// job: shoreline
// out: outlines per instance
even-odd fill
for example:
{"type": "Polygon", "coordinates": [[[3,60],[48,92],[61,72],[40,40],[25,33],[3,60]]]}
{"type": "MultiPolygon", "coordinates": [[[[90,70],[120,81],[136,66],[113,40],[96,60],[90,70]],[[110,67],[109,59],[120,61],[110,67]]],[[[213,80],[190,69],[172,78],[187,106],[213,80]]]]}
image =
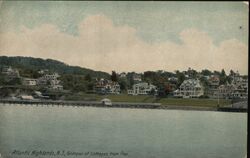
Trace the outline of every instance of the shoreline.
{"type": "Polygon", "coordinates": [[[112,105],[106,105],[100,102],[96,101],[74,101],[54,100],[14,100],[0,99],[0,103],[5,104],[14,104],[37,105],[45,105],[60,106],[64,106],[91,107],[112,108],[121,108],[142,109],[156,109],[171,110],[175,110],[196,111],[208,111],[229,112],[240,112],[244,113],[247,112],[247,109],[234,108],[228,107],[207,107],[195,106],[175,105],[164,105],[156,103],[141,103],[121,102],[112,102],[112,105]]]}

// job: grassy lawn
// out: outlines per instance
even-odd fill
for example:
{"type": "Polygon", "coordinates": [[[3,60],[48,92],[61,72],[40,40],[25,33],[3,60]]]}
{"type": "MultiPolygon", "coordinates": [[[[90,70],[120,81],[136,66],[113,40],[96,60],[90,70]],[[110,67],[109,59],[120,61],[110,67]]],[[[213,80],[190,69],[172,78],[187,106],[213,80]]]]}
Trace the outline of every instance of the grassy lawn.
{"type": "MultiPolygon", "coordinates": [[[[80,94],[75,94],[72,96],[70,96],[66,97],[66,100],[94,100],[99,101],[104,98],[108,98],[109,99],[113,102],[128,102],[155,103],[160,103],[164,106],[165,105],[172,105],[187,106],[191,106],[210,107],[216,107],[217,105],[218,100],[216,99],[205,99],[195,98],[191,99],[183,98],[156,98],[153,96],[142,95],[136,96],[129,95],[125,94],[115,95],[102,95],[94,94],[78,93],[80,94]]],[[[224,105],[228,105],[230,104],[230,100],[220,99],[219,102],[220,106],[224,105]]]]}

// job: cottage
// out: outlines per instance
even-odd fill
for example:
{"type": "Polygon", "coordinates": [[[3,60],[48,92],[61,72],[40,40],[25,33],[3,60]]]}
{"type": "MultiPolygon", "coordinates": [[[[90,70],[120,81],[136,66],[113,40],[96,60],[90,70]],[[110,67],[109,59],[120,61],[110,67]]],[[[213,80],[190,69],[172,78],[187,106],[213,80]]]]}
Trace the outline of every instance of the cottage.
{"type": "Polygon", "coordinates": [[[193,79],[186,79],[188,80],[184,80],[182,84],[181,84],[179,89],[175,91],[174,90],[174,95],[175,97],[192,98],[200,97],[200,96],[204,95],[204,89],[199,80],[193,79]]]}
{"type": "Polygon", "coordinates": [[[44,70],[39,70],[38,73],[43,75],[49,73],[49,70],[47,69],[42,69],[44,70]]]}
{"type": "Polygon", "coordinates": [[[120,89],[120,85],[116,82],[115,82],[105,79],[101,78],[103,79],[97,80],[97,81],[94,88],[95,92],[99,94],[120,94],[121,90],[120,89]]]}
{"type": "Polygon", "coordinates": [[[54,74],[47,74],[41,77],[37,80],[38,85],[43,86],[49,86],[49,88],[56,90],[63,90],[63,86],[60,84],[60,80],[58,80],[58,77],[60,77],[60,75],[56,73],[52,73],[54,74]]]}
{"type": "Polygon", "coordinates": [[[4,67],[3,67],[2,71],[3,72],[1,73],[6,75],[8,80],[11,80],[15,78],[20,78],[19,71],[17,69],[13,69],[13,68],[9,66],[10,67],[6,66],[4,67]]]}
{"type": "Polygon", "coordinates": [[[248,79],[243,77],[238,74],[240,73],[236,73],[232,75],[231,74],[232,80],[231,84],[227,83],[224,85],[219,86],[218,91],[218,92],[217,96],[223,98],[237,98],[246,99],[248,96],[248,79]]]}
{"type": "Polygon", "coordinates": [[[130,95],[146,95],[150,94],[154,93],[152,94],[157,94],[157,87],[151,84],[145,82],[141,82],[143,83],[134,84],[131,90],[130,88],[128,91],[129,96],[130,95]]]}
{"type": "Polygon", "coordinates": [[[218,76],[211,76],[210,78],[209,76],[208,83],[209,81],[209,86],[214,87],[218,88],[217,87],[219,86],[220,80],[218,76]]]}
{"type": "Polygon", "coordinates": [[[233,84],[225,83],[227,84],[221,85],[218,87],[217,97],[222,98],[229,98],[233,95],[232,94],[236,88],[233,84]]]}
{"type": "Polygon", "coordinates": [[[28,86],[36,86],[37,84],[37,79],[29,78],[22,78],[22,84],[28,86]]]}
{"type": "Polygon", "coordinates": [[[173,82],[177,82],[178,80],[178,78],[176,77],[170,77],[169,76],[168,81],[173,82]]]}
{"type": "Polygon", "coordinates": [[[219,77],[217,76],[212,75],[208,80],[208,90],[206,91],[206,95],[207,95],[211,98],[217,98],[218,89],[220,81],[219,77]]]}
{"type": "Polygon", "coordinates": [[[132,77],[133,81],[140,82],[142,81],[141,76],[140,74],[134,73],[132,77]]]}
{"type": "Polygon", "coordinates": [[[119,77],[122,78],[126,78],[126,74],[127,73],[123,72],[119,74],[119,77]]]}

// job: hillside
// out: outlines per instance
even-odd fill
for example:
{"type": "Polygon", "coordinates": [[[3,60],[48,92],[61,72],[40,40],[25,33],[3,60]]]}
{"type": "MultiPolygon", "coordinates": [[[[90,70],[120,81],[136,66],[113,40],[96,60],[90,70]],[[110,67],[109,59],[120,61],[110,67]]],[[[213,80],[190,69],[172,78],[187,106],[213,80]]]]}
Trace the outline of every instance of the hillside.
{"type": "Polygon", "coordinates": [[[60,74],[65,74],[80,75],[84,75],[84,76],[88,74],[92,76],[93,77],[101,77],[108,78],[110,75],[108,73],[99,71],[95,71],[90,69],[84,68],[77,66],[71,66],[59,61],[50,59],[45,59],[29,57],[24,57],[18,56],[14,57],[0,56],[0,68],[3,66],[11,66],[15,68],[28,70],[37,71],[41,69],[47,69],[52,72],[57,72],[60,74]]]}

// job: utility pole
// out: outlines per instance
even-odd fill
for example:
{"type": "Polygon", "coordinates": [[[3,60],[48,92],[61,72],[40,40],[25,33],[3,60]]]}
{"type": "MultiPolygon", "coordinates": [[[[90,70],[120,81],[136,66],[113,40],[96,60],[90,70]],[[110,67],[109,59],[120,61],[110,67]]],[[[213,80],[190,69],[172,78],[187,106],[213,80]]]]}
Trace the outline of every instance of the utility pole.
{"type": "Polygon", "coordinates": [[[218,96],[217,99],[217,106],[219,109],[219,100],[220,94],[219,96],[219,91],[218,89],[217,96],[218,96]]]}

